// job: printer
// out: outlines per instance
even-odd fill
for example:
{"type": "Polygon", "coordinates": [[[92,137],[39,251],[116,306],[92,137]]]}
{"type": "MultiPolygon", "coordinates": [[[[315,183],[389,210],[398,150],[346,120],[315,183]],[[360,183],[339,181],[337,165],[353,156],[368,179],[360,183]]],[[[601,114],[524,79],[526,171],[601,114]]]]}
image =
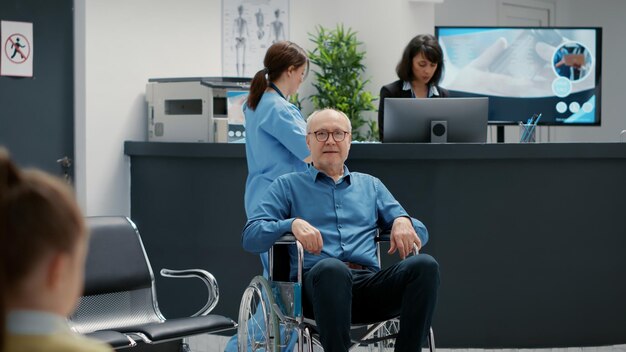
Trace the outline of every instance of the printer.
{"type": "Polygon", "coordinates": [[[149,79],[146,89],[146,99],[148,106],[148,140],[166,142],[206,142],[211,143],[228,142],[228,104],[227,99],[229,95],[246,93],[250,87],[250,78],[218,77],[196,77],[194,78],[157,78],[149,79]]]}

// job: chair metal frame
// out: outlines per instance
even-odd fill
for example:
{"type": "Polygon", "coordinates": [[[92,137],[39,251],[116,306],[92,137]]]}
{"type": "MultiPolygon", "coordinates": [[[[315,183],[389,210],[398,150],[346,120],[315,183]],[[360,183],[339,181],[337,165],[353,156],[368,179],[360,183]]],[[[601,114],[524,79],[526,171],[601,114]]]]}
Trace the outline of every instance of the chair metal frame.
{"type": "MultiPolygon", "coordinates": [[[[264,351],[280,351],[287,342],[283,341],[283,335],[292,333],[284,331],[296,330],[297,334],[296,351],[303,352],[306,345],[308,351],[313,352],[313,345],[322,348],[316,329],[315,320],[304,317],[302,310],[301,293],[303,274],[304,249],[301,243],[291,234],[286,234],[277,240],[269,251],[269,280],[261,276],[254,277],[245,291],[241,302],[239,314],[238,339],[240,352],[246,351],[249,345],[254,350],[258,349],[264,351]],[[297,282],[282,282],[274,281],[275,267],[274,258],[276,246],[286,246],[295,244],[298,257],[297,282]],[[295,302],[291,302],[291,314],[286,313],[279,303],[279,299],[275,295],[280,289],[280,285],[293,285],[293,295],[295,302]],[[264,330],[263,340],[250,342],[250,319],[259,315],[259,309],[265,325],[255,322],[260,329],[264,330]],[[263,292],[271,292],[270,296],[263,292]],[[281,325],[286,328],[281,331],[281,325]]],[[[379,349],[383,352],[383,344],[397,336],[399,322],[398,318],[395,318],[372,324],[353,324],[350,329],[365,329],[360,338],[352,341],[351,351],[360,346],[378,344],[379,349]]],[[[380,243],[390,241],[389,232],[378,234],[375,239],[378,263],[381,267],[381,254],[380,243]]],[[[430,352],[436,351],[433,331],[430,327],[427,339],[430,352]]],[[[414,244],[414,254],[418,255],[418,248],[414,244]]]]}
{"type": "MultiPolygon", "coordinates": [[[[87,219],[88,225],[99,226],[118,226],[121,230],[134,231],[132,242],[127,246],[136,246],[135,252],[141,251],[143,258],[138,259],[133,265],[146,266],[137,270],[143,272],[131,283],[119,284],[129,286],[123,288],[117,287],[113,288],[101,287],[106,284],[99,283],[96,288],[82,296],[76,310],[68,319],[71,328],[76,332],[87,335],[111,344],[115,348],[135,347],[139,341],[148,344],[177,340],[198,333],[213,333],[236,328],[237,324],[229,318],[209,314],[219,302],[219,289],[216,279],[207,270],[195,269],[179,270],[165,269],[159,270],[162,276],[172,278],[198,278],[205,284],[208,294],[207,300],[202,308],[188,318],[166,319],[160,311],[156,295],[155,279],[150,262],[136,225],[128,217],[92,217],[87,219]],[[152,332],[161,336],[165,335],[165,338],[150,338],[152,332]],[[176,328],[164,334],[163,329],[168,326],[176,328]],[[173,326],[182,322],[187,326],[173,326]],[[186,331],[192,333],[185,335],[186,331]]],[[[114,273],[102,281],[108,283],[117,281],[114,273]]],[[[86,271],[86,283],[90,280],[89,264],[86,271]]],[[[111,247],[105,250],[114,251],[111,247]]],[[[132,237],[128,232],[127,237],[132,237]]]]}

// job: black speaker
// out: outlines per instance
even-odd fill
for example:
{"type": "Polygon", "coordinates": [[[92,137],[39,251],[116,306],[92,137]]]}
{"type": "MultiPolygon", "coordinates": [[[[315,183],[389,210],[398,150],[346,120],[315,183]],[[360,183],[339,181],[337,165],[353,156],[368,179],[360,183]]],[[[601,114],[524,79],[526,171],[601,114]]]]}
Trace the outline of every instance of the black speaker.
{"type": "Polygon", "coordinates": [[[447,143],[447,121],[431,121],[431,143],[447,143]]]}

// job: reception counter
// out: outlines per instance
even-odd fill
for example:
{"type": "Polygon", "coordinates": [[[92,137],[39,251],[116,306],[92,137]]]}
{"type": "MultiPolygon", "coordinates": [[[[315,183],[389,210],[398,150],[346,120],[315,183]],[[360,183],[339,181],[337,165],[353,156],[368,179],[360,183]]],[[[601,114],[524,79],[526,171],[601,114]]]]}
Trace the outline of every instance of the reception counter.
{"type": "MultiPolygon", "coordinates": [[[[354,144],[346,163],[350,169],[378,176],[411,215],[422,220],[430,230],[431,240],[423,250],[439,260],[442,278],[438,305],[433,324],[439,348],[528,348],[626,344],[626,143],[555,144],[354,144]]],[[[247,171],[244,144],[212,144],[125,142],[125,153],[131,157],[131,217],[137,223],[155,272],[163,267],[178,268],[198,267],[213,272],[220,286],[220,301],[215,311],[237,319],[239,301],[247,283],[262,270],[258,256],[243,252],[240,242],[241,231],[246,221],[243,200],[247,171]]],[[[196,293],[202,289],[202,284],[157,277],[159,301],[166,316],[181,316],[192,313],[205,297],[196,293]]],[[[384,254],[384,263],[398,259],[384,254]]]]}

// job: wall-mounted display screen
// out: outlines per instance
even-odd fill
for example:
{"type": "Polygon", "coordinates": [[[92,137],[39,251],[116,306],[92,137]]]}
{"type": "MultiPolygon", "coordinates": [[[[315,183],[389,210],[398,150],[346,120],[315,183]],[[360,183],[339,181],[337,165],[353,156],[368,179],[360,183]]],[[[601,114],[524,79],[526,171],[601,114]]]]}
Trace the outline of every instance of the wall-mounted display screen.
{"type": "Polygon", "coordinates": [[[435,31],[444,52],[445,70],[441,86],[449,90],[452,97],[467,97],[484,96],[489,97],[489,124],[514,124],[525,121],[534,114],[542,113],[540,124],[551,125],[600,125],[602,28],[526,27],[460,27],[438,26],[435,31]]]}

